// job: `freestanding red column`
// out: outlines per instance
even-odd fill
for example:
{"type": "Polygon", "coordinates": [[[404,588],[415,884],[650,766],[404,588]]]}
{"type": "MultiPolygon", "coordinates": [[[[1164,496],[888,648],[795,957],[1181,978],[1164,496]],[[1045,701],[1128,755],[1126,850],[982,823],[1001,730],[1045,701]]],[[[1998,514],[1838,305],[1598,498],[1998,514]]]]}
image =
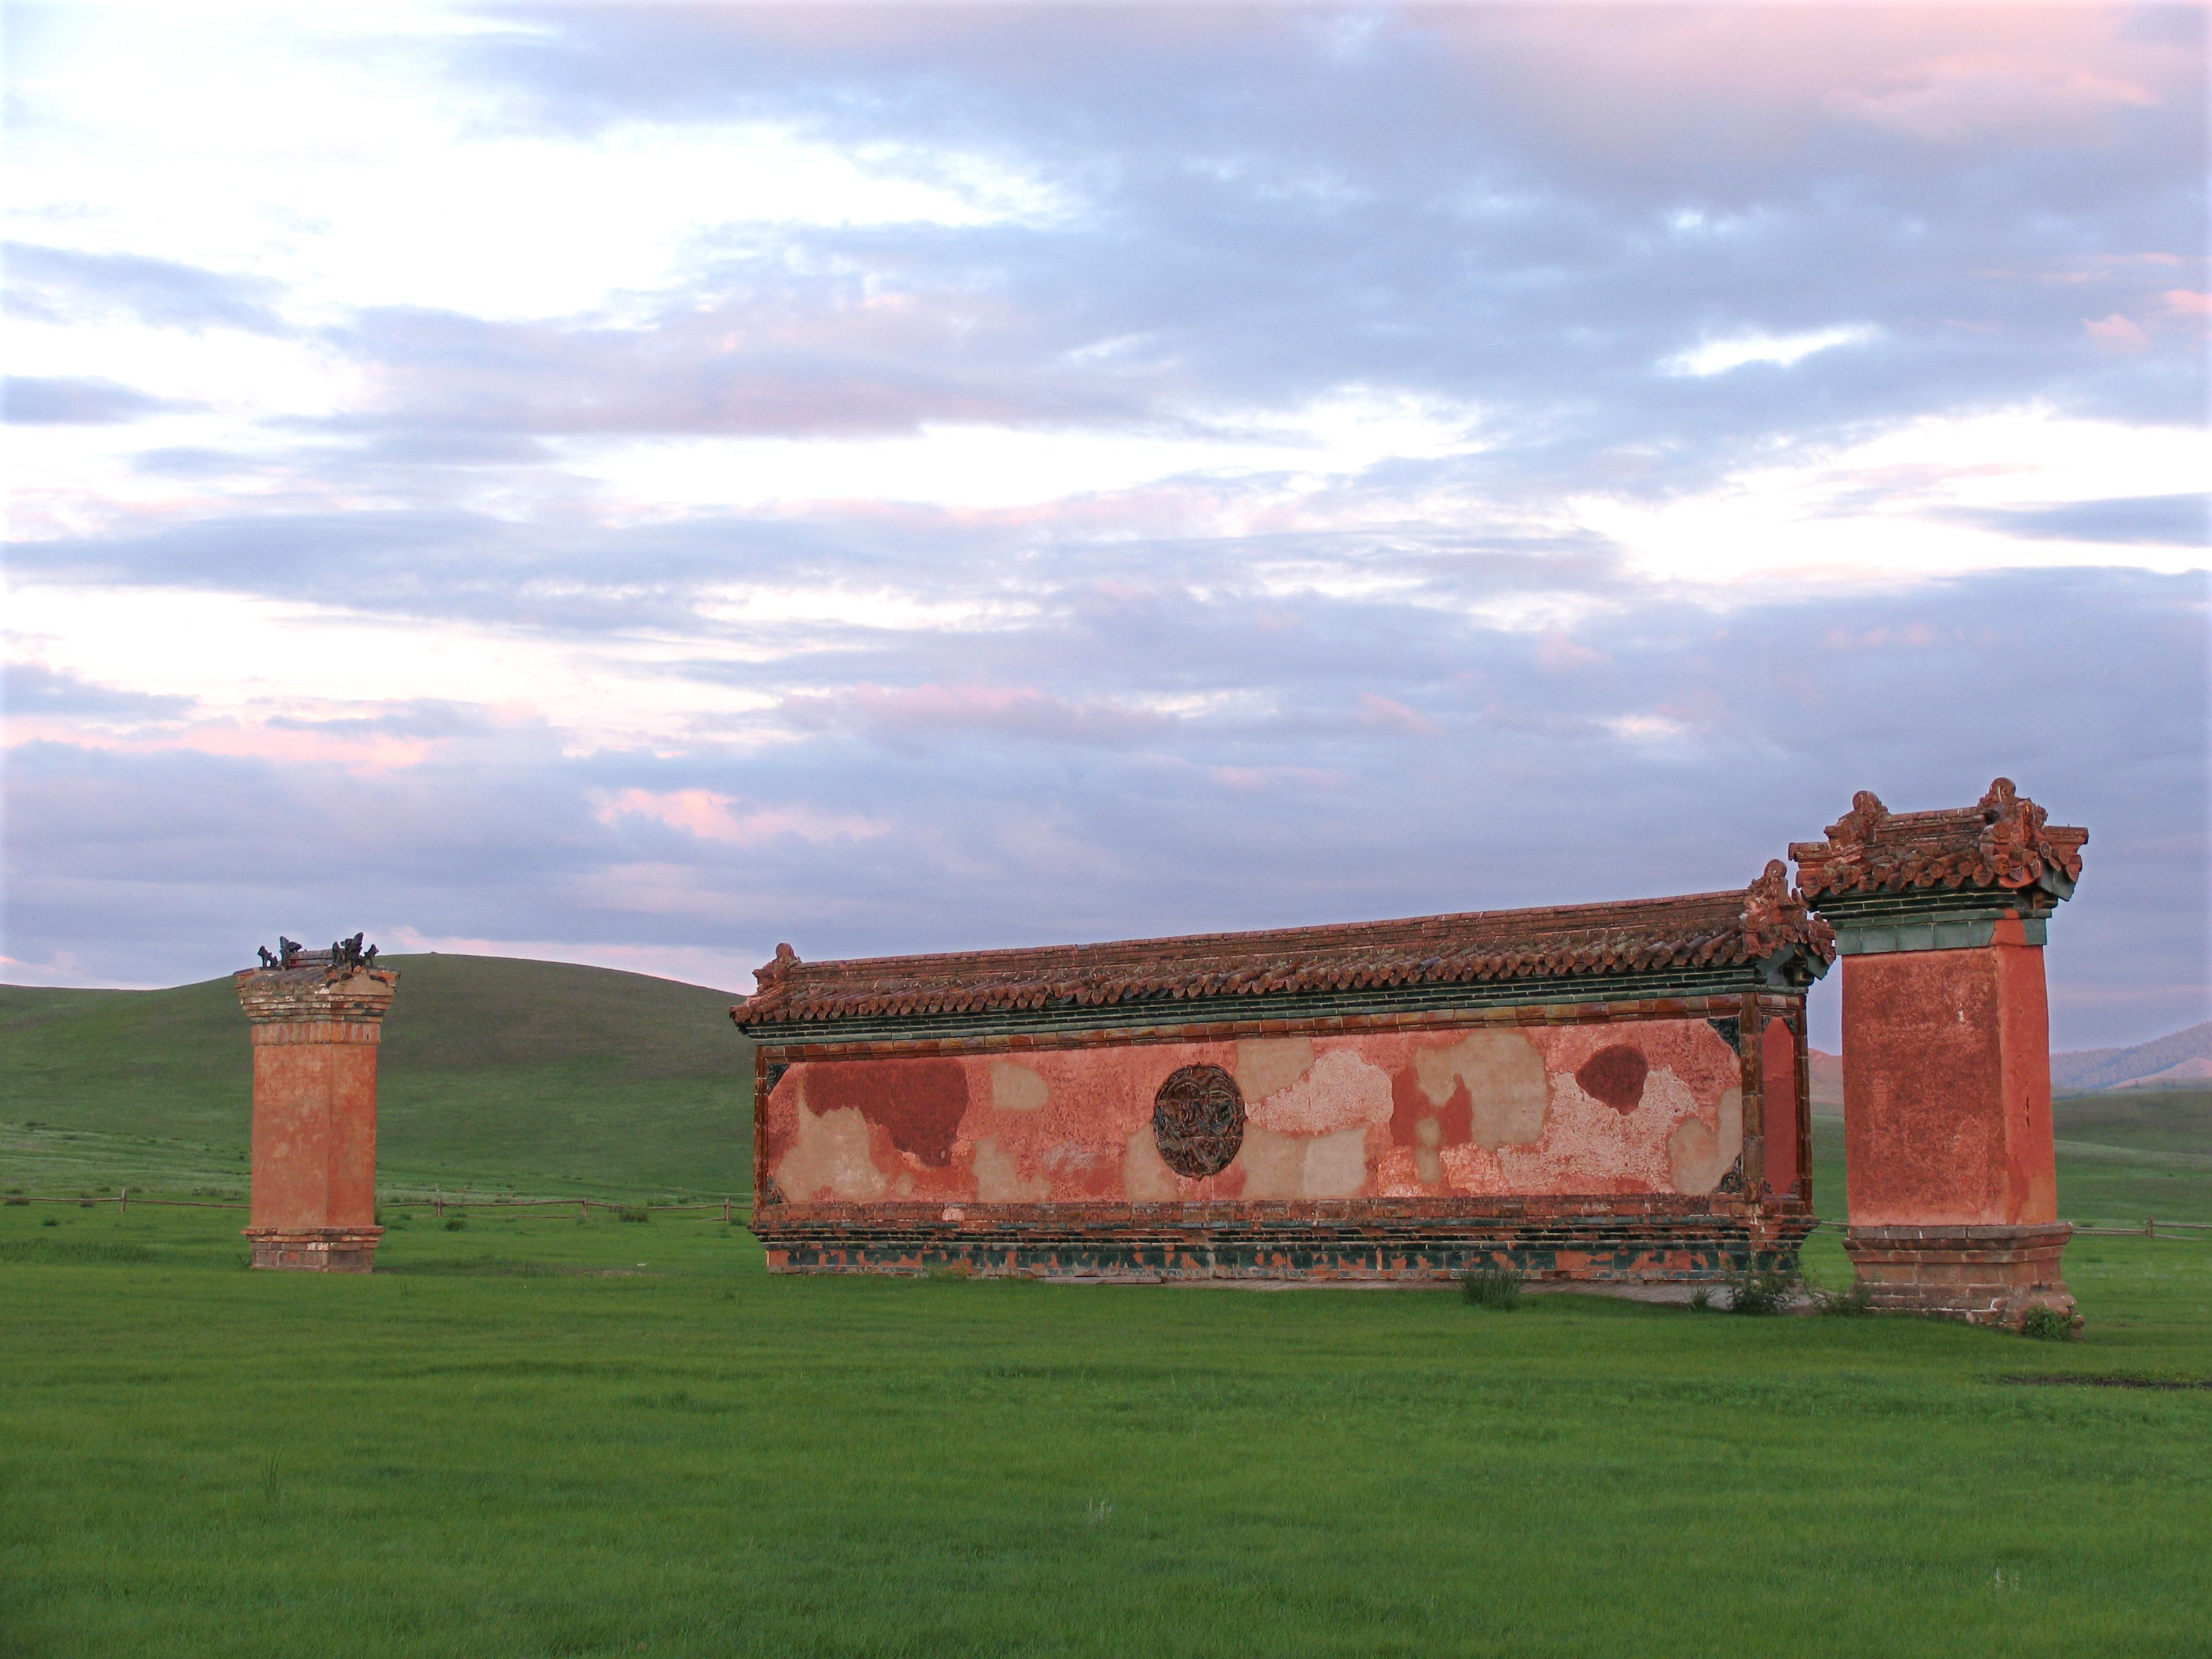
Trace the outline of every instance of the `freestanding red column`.
{"type": "Polygon", "coordinates": [[[1835,928],[1843,963],[1843,1054],[1849,1219],[1846,1249],[1875,1304],[2014,1326],[2038,1304],[2074,1316],[2060,1265],[2070,1229],[2057,1219],[2043,945],[2049,915],[2079,878],[2086,830],[2047,824],[2045,812],[2001,777],[1974,808],[1895,814],[1865,791],[1822,842],[1793,845],[1803,896],[1835,928]]]}
{"type": "Polygon", "coordinates": [[[252,1030],[254,1091],[250,1239],[255,1268],[369,1272],[383,1229],[375,1224],[376,1059],[383,1018],[394,997],[398,975],[374,968],[374,950],[361,951],[359,935],[325,951],[306,952],[287,939],[276,957],[264,951],[264,967],[238,972],[235,983],[252,1030]]]}

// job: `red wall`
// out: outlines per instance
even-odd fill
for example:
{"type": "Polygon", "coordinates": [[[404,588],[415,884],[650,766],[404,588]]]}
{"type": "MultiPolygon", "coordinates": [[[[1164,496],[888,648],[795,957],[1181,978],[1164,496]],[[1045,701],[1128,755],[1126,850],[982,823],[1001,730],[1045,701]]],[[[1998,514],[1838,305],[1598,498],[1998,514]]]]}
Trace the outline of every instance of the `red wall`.
{"type": "Polygon", "coordinates": [[[374,1224],[377,1033],[374,1026],[315,1022],[257,1027],[254,1048],[254,1117],[252,1143],[252,1224],[256,1227],[368,1226],[374,1224]]]}
{"type": "Polygon", "coordinates": [[[1765,1021],[1760,1039],[1762,1127],[1765,1181],[1777,1194],[1787,1194],[1796,1190],[1802,1173],[1800,1164],[1801,1104],[1797,1085],[1796,1038],[1788,1021],[1771,1017],[1765,1021]]]}
{"type": "MultiPolygon", "coordinates": [[[[1626,1194],[1711,1192],[1741,1150],[1742,1060],[1704,1018],[1524,1027],[1503,1025],[1236,1041],[1087,1045],[990,1054],[810,1060],[790,1065],[766,1100],[761,1128],[766,1171],[786,1200],[1030,1202],[1441,1196],[1453,1194],[1626,1194]],[[1161,1158],[1152,1126],[1156,1093],[1170,1072],[1191,1065],[1218,1065],[1235,1076],[1248,1113],[1243,1144],[1225,1170],[1197,1180],[1175,1173],[1161,1158]]],[[[1769,1068],[1795,1082],[1795,1047],[1788,1064],[1769,1068]]]]}
{"type": "Polygon", "coordinates": [[[1844,1059],[1850,1219],[1856,1226],[1935,1224],[2035,1224],[2057,1219],[2050,1091],[2048,1017],[2040,947],[2025,945],[2017,920],[1998,923],[1998,942],[1987,947],[1848,957],[1844,974],[1844,1059]]]}

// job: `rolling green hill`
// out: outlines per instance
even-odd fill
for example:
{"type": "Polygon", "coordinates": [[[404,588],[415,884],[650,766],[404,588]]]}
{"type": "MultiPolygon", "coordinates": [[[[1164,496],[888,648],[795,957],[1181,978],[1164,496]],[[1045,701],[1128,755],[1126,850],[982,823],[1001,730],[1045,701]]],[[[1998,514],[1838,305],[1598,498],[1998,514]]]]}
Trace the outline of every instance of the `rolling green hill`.
{"type": "MultiPolygon", "coordinates": [[[[386,1183],[444,1181],[541,1190],[742,1192],[750,1188],[749,1047],[727,1020],[731,994],[649,976],[563,963],[437,954],[384,957],[403,977],[382,1042],[379,1165],[386,1183]]],[[[154,992],[0,988],[0,1177],[72,1182],[115,1177],[167,1185],[242,1185],[250,1129],[251,1074],[246,1028],[228,978],[154,992]]]]}

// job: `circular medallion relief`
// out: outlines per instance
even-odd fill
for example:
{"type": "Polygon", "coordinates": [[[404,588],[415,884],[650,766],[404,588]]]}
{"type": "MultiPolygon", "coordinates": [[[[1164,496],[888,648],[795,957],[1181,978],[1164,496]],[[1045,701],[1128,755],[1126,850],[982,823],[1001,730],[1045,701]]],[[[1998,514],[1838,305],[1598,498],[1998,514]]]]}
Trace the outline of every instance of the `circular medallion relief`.
{"type": "Polygon", "coordinates": [[[1154,1134],[1162,1158],[1173,1171],[1189,1178],[1202,1178],[1219,1173],[1233,1161],[1241,1147],[1246,1120],[1244,1104],[1233,1076],[1218,1065],[1194,1065],[1179,1068],[1168,1077],[1157,1092],[1153,1118],[1154,1134]]]}

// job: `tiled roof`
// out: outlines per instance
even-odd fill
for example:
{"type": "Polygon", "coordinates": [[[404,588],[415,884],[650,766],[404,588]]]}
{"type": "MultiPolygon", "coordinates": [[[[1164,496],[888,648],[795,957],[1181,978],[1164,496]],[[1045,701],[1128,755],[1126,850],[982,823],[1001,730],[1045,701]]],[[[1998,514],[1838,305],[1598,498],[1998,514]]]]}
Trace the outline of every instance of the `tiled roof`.
{"type": "Polygon", "coordinates": [[[740,1026],[1196,999],[1255,997],[1562,975],[1613,975],[1753,963],[1793,951],[1825,964],[1834,957],[1833,933],[1790,890],[1785,866],[1775,860],[1759,879],[1743,890],[1561,908],[1459,914],[1354,924],[1076,945],[805,963],[785,944],[756,975],[759,989],[732,1011],[740,1026]]]}
{"type": "Polygon", "coordinates": [[[1891,814],[1871,792],[1859,791],[1848,814],[1827,829],[1826,842],[1792,845],[1802,894],[1812,902],[1862,893],[1900,893],[1917,889],[1972,887],[2019,890],[2039,884],[2069,890],[2083,866],[2080,850],[2088,837],[2086,829],[2047,824],[2045,810],[2019,793],[2011,780],[1999,777],[1976,807],[1891,814]]]}

